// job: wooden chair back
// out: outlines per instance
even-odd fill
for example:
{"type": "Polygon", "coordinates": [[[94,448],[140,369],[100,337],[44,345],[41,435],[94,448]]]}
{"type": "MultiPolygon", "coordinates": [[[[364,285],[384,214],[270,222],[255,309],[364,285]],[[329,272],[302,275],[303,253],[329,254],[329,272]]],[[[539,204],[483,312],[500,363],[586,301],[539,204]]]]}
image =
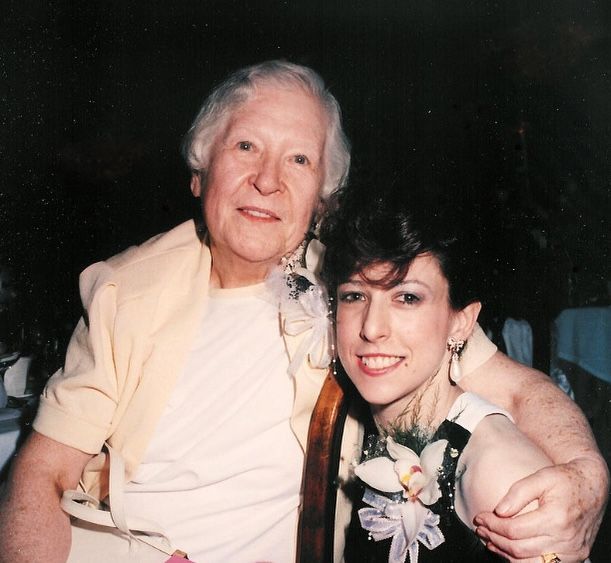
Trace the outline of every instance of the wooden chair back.
{"type": "Polygon", "coordinates": [[[333,561],[334,526],[337,490],[337,480],[342,432],[348,408],[348,402],[342,388],[330,369],[313,412],[309,429],[304,474],[303,497],[298,534],[297,563],[324,563],[333,561]]]}

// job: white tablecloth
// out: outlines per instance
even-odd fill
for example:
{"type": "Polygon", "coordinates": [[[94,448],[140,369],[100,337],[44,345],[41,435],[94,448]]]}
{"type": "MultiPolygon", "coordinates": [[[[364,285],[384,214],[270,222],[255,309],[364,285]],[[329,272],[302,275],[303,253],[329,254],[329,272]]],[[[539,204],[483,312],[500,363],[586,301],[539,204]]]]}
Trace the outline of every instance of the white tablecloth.
{"type": "Polygon", "coordinates": [[[10,460],[15,451],[21,430],[20,419],[21,415],[21,411],[17,409],[7,408],[0,408],[0,471],[2,471],[10,460]]]}
{"type": "Polygon", "coordinates": [[[555,320],[556,340],[556,354],[558,358],[572,363],[602,380],[611,383],[611,307],[585,307],[563,310],[555,320]]]}

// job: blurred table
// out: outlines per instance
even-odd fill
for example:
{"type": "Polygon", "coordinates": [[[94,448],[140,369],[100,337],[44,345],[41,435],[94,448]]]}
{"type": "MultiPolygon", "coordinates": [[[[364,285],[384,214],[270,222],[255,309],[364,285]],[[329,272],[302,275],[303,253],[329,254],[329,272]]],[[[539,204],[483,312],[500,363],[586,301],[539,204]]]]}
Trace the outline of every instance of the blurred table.
{"type": "Polygon", "coordinates": [[[8,353],[4,353],[0,354],[0,409],[6,408],[7,404],[7,394],[3,383],[4,377],[5,372],[17,362],[19,358],[19,351],[8,353]]]}
{"type": "Polygon", "coordinates": [[[18,441],[20,437],[22,428],[21,421],[22,410],[14,408],[0,408],[0,474],[8,464],[12,456],[16,449],[18,441]]]}
{"type": "Polygon", "coordinates": [[[567,309],[561,312],[554,322],[552,344],[552,369],[560,369],[569,380],[577,403],[584,412],[589,421],[599,446],[608,464],[611,464],[611,307],[586,307],[567,309]]]}
{"type": "Polygon", "coordinates": [[[611,307],[583,307],[563,310],[555,320],[556,340],[556,356],[560,359],[578,366],[583,370],[606,382],[611,384],[611,307]]]}

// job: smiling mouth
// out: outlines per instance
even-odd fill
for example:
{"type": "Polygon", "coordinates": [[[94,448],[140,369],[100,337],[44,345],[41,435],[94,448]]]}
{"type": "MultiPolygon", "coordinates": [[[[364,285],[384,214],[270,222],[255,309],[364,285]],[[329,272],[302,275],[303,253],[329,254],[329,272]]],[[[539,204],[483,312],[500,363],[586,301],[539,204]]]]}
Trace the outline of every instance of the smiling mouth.
{"type": "Polygon", "coordinates": [[[248,207],[242,207],[237,210],[247,217],[259,220],[270,221],[276,221],[280,220],[279,217],[270,211],[258,208],[248,207]]]}
{"type": "Polygon", "coordinates": [[[399,363],[404,358],[401,356],[394,356],[377,355],[373,356],[358,356],[359,359],[363,366],[371,370],[385,370],[399,363]]]}

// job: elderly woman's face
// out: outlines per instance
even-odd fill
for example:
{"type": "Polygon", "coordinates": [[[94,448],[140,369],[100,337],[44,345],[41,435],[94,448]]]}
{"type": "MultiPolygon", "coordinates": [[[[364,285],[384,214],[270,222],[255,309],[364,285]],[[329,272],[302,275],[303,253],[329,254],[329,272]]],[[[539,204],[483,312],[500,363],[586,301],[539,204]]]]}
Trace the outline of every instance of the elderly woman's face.
{"type": "Polygon", "coordinates": [[[304,238],[317,205],[324,176],[323,160],[327,123],[326,115],[318,102],[303,90],[260,87],[248,101],[238,107],[218,136],[211,152],[205,187],[200,188],[197,181],[192,187],[196,196],[202,188],[203,211],[209,234],[213,259],[213,274],[221,274],[220,285],[244,285],[262,280],[271,267],[279,263],[281,257],[293,251],[304,238]],[[236,275],[240,277],[241,281],[228,281],[236,275]]]}

